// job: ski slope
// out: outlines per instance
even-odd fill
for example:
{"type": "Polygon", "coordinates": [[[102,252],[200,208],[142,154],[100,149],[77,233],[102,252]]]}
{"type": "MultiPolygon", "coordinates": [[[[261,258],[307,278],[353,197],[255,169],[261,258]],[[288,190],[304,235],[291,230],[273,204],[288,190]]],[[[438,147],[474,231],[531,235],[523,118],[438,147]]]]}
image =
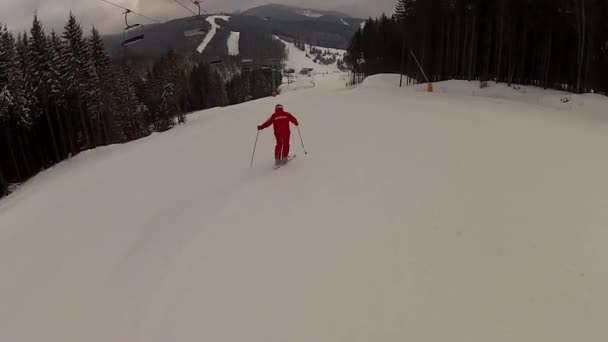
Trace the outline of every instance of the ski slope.
{"type": "MultiPolygon", "coordinates": [[[[306,52],[299,49],[293,43],[286,41],[275,35],[273,38],[282,42],[286,46],[287,54],[287,58],[285,64],[285,68],[292,68],[299,72],[303,68],[309,68],[313,69],[313,74],[326,73],[339,73],[340,71],[336,63],[329,65],[318,64],[308,57],[306,52]]],[[[340,53],[345,50],[326,48],[320,48],[331,52],[340,53]]],[[[306,45],[306,51],[310,51],[310,45],[306,45]]]]}
{"type": "Polygon", "coordinates": [[[214,15],[206,18],[206,21],[211,25],[211,29],[210,30],[207,34],[204,39],[201,43],[197,48],[197,52],[202,53],[203,53],[206,48],[211,41],[212,41],[216,34],[219,27],[220,26],[216,23],[216,19],[221,19],[226,21],[230,20],[230,16],[220,15],[214,15]]]}
{"type": "Polygon", "coordinates": [[[90,342],[291,341],[475,342],[604,341],[608,306],[608,248],[608,181],[606,98],[589,95],[572,97],[571,106],[553,107],[563,94],[544,91],[542,101],[522,101],[504,86],[492,85],[486,94],[473,93],[477,84],[461,82],[436,83],[436,94],[421,92],[419,87],[396,89],[396,76],[377,76],[355,89],[344,89],[339,74],[320,78],[315,88],[190,115],[188,124],[132,143],[91,150],[42,173],[0,202],[0,341],[90,342]],[[296,130],[291,137],[296,160],[277,171],[272,170],[273,132],[261,133],[253,168],[248,169],[257,126],[279,101],[299,119],[308,154],[303,156],[296,130]]]}
{"type": "Polygon", "coordinates": [[[230,56],[236,56],[240,55],[239,43],[240,41],[240,32],[236,32],[232,31],[227,41],[228,52],[230,56]]]}

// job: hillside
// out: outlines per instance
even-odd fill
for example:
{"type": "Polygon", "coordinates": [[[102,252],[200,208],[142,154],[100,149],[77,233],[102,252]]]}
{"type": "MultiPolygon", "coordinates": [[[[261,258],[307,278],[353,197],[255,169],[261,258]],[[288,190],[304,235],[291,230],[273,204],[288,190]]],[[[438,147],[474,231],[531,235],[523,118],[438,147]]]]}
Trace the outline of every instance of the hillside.
{"type": "Polygon", "coordinates": [[[302,8],[294,6],[275,4],[269,4],[256,7],[243,11],[241,15],[251,16],[255,16],[266,19],[270,19],[286,21],[307,21],[330,22],[338,22],[343,24],[340,19],[351,20],[355,19],[346,14],[335,11],[326,11],[307,8],[302,8]]]}
{"type": "MultiPolygon", "coordinates": [[[[300,39],[310,44],[324,47],[345,49],[356,31],[359,27],[362,20],[343,16],[338,17],[330,12],[323,12],[328,14],[321,17],[300,15],[263,17],[255,14],[259,9],[260,13],[266,13],[266,5],[257,9],[252,9],[243,13],[225,16],[208,15],[197,18],[190,17],[174,20],[161,24],[146,25],[143,30],[145,38],[142,42],[129,46],[126,50],[120,46],[122,35],[108,36],[104,38],[108,51],[115,57],[122,57],[126,54],[131,57],[146,57],[153,58],[158,57],[170,48],[181,54],[195,59],[212,60],[229,55],[227,46],[232,32],[247,34],[240,37],[245,45],[260,44],[259,40],[252,37],[269,36],[274,34],[293,39],[300,39]],[[202,54],[196,51],[208,36],[212,36],[202,54]],[[217,22],[217,27],[209,22],[211,17],[219,18],[217,22]]],[[[305,14],[316,13],[309,10],[305,14]]]]}
{"type": "Polygon", "coordinates": [[[42,173],[0,203],[0,341],[176,342],[203,341],[373,341],[538,342],[602,341],[605,333],[608,275],[603,264],[607,258],[608,220],[608,161],[603,157],[608,140],[605,98],[593,95],[577,96],[531,88],[526,91],[493,84],[480,93],[477,83],[454,81],[436,84],[437,93],[421,92],[424,87],[396,88],[397,76],[370,77],[361,88],[344,89],[342,75],[320,77],[315,88],[192,114],[187,125],[128,144],[105,147],[83,154],[42,173]],[[278,171],[272,169],[273,132],[261,132],[253,168],[249,168],[257,125],[267,118],[277,101],[299,118],[308,155],[304,155],[296,129],[292,133],[292,149],[298,158],[278,171]]]}

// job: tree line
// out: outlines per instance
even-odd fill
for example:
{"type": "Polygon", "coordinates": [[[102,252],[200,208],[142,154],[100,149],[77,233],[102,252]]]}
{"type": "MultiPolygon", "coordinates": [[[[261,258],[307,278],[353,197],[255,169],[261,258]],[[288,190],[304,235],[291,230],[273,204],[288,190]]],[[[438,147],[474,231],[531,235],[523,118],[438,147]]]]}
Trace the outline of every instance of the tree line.
{"type": "Polygon", "coordinates": [[[394,15],[368,20],[363,28],[356,32],[349,48],[347,61],[355,70],[366,74],[403,72],[419,81],[424,81],[424,77],[417,66],[411,52],[416,56],[430,81],[450,79],[483,80],[539,86],[580,93],[589,92],[608,94],[608,21],[604,19],[608,14],[608,3],[604,0],[398,0],[394,15]]]}
{"type": "Polygon", "coordinates": [[[127,60],[113,61],[107,53],[98,31],[93,27],[89,37],[85,37],[81,26],[71,13],[62,33],[46,33],[40,20],[35,16],[30,30],[14,36],[5,26],[0,26],[0,197],[10,192],[10,184],[19,184],[39,172],[82,151],[100,146],[125,142],[167,130],[180,123],[185,123],[187,112],[235,103],[272,94],[268,75],[259,68],[253,69],[246,82],[238,72],[234,74],[234,80],[227,83],[226,76],[215,67],[206,63],[196,63],[170,50],[159,59],[148,65],[127,60]]]}

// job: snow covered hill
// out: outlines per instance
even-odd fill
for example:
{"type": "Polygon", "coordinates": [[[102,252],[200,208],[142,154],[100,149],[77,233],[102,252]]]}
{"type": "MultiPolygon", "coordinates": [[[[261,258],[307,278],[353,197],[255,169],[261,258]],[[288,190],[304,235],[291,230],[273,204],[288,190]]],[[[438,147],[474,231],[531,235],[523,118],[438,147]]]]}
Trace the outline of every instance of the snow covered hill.
{"type": "Polygon", "coordinates": [[[395,76],[376,76],[357,89],[344,89],[340,74],[319,77],[315,88],[192,115],[187,125],[125,145],[106,147],[84,153],[41,174],[0,203],[0,341],[175,342],[294,341],[539,342],[602,341],[605,337],[605,319],[608,315],[608,272],[606,268],[608,232],[608,162],[605,151],[608,141],[608,121],[605,116],[606,99],[593,96],[571,96],[571,107],[552,107],[564,94],[537,92],[544,100],[531,101],[509,95],[511,91],[492,84],[486,94],[473,92],[475,83],[451,82],[436,85],[437,93],[395,88],[395,76]],[[308,154],[304,156],[296,130],[292,134],[292,147],[298,158],[277,172],[272,169],[273,132],[261,133],[253,169],[248,167],[258,124],[267,118],[277,101],[298,117],[308,154]]]}
{"type": "MultiPolygon", "coordinates": [[[[210,16],[206,18],[206,20],[211,26],[211,28],[201,43],[197,48],[197,52],[202,53],[213,39],[219,27],[220,26],[216,23],[216,19],[221,19],[227,21],[231,18],[229,16],[217,15],[213,15],[215,16],[210,16]]],[[[238,47],[238,43],[237,41],[237,45],[238,47]]],[[[232,43],[227,43],[230,44],[232,43]]]]}

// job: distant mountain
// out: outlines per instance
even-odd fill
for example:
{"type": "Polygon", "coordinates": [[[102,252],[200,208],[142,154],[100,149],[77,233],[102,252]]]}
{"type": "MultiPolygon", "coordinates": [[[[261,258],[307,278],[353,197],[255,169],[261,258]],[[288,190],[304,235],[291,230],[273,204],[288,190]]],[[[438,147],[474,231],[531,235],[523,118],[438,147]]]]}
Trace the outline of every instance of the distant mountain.
{"type": "Polygon", "coordinates": [[[104,39],[109,52],[115,57],[127,55],[131,58],[157,58],[170,48],[180,54],[198,60],[213,60],[225,57],[229,55],[228,41],[236,33],[240,33],[239,44],[240,58],[255,59],[267,58],[268,50],[277,50],[268,40],[273,35],[322,47],[346,49],[351,39],[363,21],[335,11],[321,11],[281,5],[266,5],[250,9],[240,14],[231,15],[227,21],[217,17],[214,21],[216,29],[210,23],[212,16],[192,17],[173,20],[162,24],[147,25],[139,31],[131,34],[144,34],[144,40],[125,49],[120,44],[124,35],[105,36],[104,39]],[[215,32],[202,54],[196,51],[209,33],[215,32]]]}
{"type": "Polygon", "coordinates": [[[318,21],[341,22],[341,19],[353,19],[351,16],[337,11],[326,11],[285,5],[273,4],[268,4],[249,9],[241,13],[243,15],[254,16],[271,19],[287,21],[318,21]]]}

